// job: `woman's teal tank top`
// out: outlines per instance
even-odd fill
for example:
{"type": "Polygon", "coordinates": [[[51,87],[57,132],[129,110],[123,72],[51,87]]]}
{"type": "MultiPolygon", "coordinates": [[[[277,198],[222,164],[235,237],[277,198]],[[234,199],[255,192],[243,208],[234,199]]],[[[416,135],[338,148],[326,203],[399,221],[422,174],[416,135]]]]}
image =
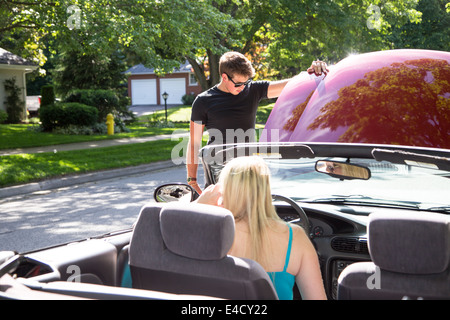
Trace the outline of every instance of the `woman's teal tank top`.
{"type": "Polygon", "coordinates": [[[287,252],[285,262],[284,268],[282,272],[268,272],[269,275],[273,283],[277,293],[279,300],[293,300],[293,289],[295,282],[295,276],[287,272],[287,268],[289,263],[291,251],[293,234],[291,226],[288,223],[289,231],[289,240],[287,252]]]}

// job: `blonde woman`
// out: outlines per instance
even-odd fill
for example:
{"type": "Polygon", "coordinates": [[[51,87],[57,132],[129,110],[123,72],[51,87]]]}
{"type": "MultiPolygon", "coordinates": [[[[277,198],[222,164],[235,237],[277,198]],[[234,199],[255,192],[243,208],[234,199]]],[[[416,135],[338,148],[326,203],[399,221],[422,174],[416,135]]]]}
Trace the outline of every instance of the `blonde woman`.
{"type": "Polygon", "coordinates": [[[305,231],[299,226],[286,223],[278,217],[272,202],[269,178],[270,174],[269,169],[263,160],[257,157],[241,157],[232,160],[225,166],[220,175],[218,184],[205,189],[197,202],[222,206],[232,212],[235,218],[236,231],[234,243],[229,253],[234,256],[252,259],[258,262],[270,275],[280,299],[293,300],[293,287],[296,282],[303,299],[326,299],[326,296],[321,275],[317,254],[305,231]]]}

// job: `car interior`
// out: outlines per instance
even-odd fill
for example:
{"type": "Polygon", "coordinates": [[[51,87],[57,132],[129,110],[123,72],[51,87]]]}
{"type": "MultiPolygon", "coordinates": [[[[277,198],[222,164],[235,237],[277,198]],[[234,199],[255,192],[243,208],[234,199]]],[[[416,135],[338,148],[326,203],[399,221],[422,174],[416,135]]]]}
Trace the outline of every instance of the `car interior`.
{"type": "MultiPolygon", "coordinates": [[[[244,272],[247,278],[253,262],[231,257],[222,260],[227,244],[223,244],[222,253],[211,252],[212,256],[196,257],[190,268],[199,273],[186,275],[186,270],[168,271],[169,266],[181,266],[175,260],[188,260],[207,251],[198,246],[186,246],[186,239],[170,244],[175,249],[161,249],[163,240],[159,238],[161,254],[169,256],[164,258],[158,257],[155,261],[139,261],[141,257],[157,256],[137,254],[136,261],[132,256],[153,242],[134,245],[149,227],[143,219],[148,215],[157,221],[162,205],[151,205],[143,208],[134,232],[128,230],[97,239],[91,239],[17,256],[14,261],[8,260],[17,286],[29,289],[22,292],[21,298],[34,296],[38,293],[53,294],[48,298],[59,299],[66,297],[96,299],[184,299],[212,298],[239,299],[276,299],[270,280],[260,266],[255,263],[258,276],[242,279],[236,275],[244,272]],[[139,279],[132,289],[121,287],[123,272],[129,260],[133,279],[139,279]],[[218,268],[214,272],[227,278],[201,281],[205,271],[197,262],[218,268]],[[175,254],[179,248],[195,248],[186,257],[175,254]],[[157,270],[146,270],[140,265],[158,263],[157,270]],[[230,288],[236,288],[236,283],[240,283],[238,291],[233,293],[230,288]],[[230,267],[230,263],[237,268],[240,272],[230,267]],[[230,276],[225,270],[233,271],[230,276]]],[[[329,207],[325,212],[314,205],[302,206],[309,218],[313,232],[312,241],[318,252],[325,287],[329,299],[448,299],[450,295],[449,281],[450,241],[450,218],[438,214],[426,216],[396,209],[373,213],[367,218],[361,215],[357,220],[343,209],[329,207]],[[376,288],[378,280],[383,286],[376,288]]],[[[296,214],[289,205],[277,204],[279,216],[286,220],[295,220],[296,214]]],[[[180,232],[185,224],[178,221],[173,229],[166,230],[166,235],[180,232]]],[[[179,205],[174,215],[178,219],[187,210],[179,205]]],[[[301,299],[298,289],[294,288],[294,299],[301,299]]]]}
{"type": "MultiPolygon", "coordinates": [[[[23,254],[3,252],[0,258],[0,298],[24,298],[39,295],[56,298],[111,299],[250,299],[256,300],[277,299],[267,274],[256,262],[226,255],[234,238],[234,225],[231,213],[223,208],[184,205],[183,202],[169,203],[155,202],[144,205],[133,228],[23,254]],[[122,280],[128,265],[133,279],[133,288],[122,288],[122,280]]],[[[287,222],[298,224],[306,229],[317,251],[326,293],[330,300],[367,299],[450,299],[450,216],[443,214],[396,207],[378,207],[337,203],[315,203],[297,202],[282,196],[274,195],[274,202],[278,215],[287,222]]],[[[398,148],[390,152],[371,147],[349,147],[345,150],[319,145],[299,146],[299,152],[287,147],[286,152],[296,154],[302,151],[305,156],[311,152],[316,156],[325,156],[329,153],[351,155],[362,157],[391,157],[390,161],[399,161],[409,151],[398,148]]],[[[414,154],[415,161],[433,160],[442,168],[448,168],[450,158],[437,156],[441,153],[429,151],[428,154],[414,154]]],[[[186,197],[192,198],[188,186],[172,184],[178,192],[158,193],[161,189],[155,191],[155,198],[186,197]]],[[[302,299],[298,288],[294,288],[294,299],[302,299]]]]}

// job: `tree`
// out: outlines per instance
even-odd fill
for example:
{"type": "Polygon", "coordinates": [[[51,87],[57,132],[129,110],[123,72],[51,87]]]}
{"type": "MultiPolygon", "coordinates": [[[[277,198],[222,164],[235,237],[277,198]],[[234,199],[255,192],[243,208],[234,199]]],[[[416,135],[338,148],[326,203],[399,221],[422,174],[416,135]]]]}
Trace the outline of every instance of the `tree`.
{"type": "Polygon", "coordinates": [[[49,1],[45,1],[23,0],[19,1],[11,0],[2,0],[0,3],[0,46],[16,54],[33,61],[41,65],[45,63],[46,58],[43,52],[44,47],[41,39],[49,32],[52,27],[52,18],[55,14],[54,8],[57,6],[57,2],[49,1]]]}
{"type": "Polygon", "coordinates": [[[24,105],[24,103],[20,97],[22,89],[16,85],[16,77],[9,79],[4,80],[4,89],[7,94],[6,98],[4,102],[6,107],[6,110],[8,115],[7,122],[10,123],[17,123],[21,121],[24,105]]]}
{"type": "Polygon", "coordinates": [[[450,51],[450,16],[446,9],[446,5],[450,10],[450,2],[447,3],[447,0],[421,0],[417,6],[417,10],[422,13],[422,19],[421,23],[413,23],[409,22],[402,26],[397,28],[393,28],[392,36],[390,37],[395,44],[396,47],[403,48],[417,48],[437,50],[450,51]]]}
{"type": "Polygon", "coordinates": [[[125,80],[125,76],[122,72],[126,70],[126,66],[124,63],[124,56],[117,52],[112,53],[110,57],[93,53],[87,54],[80,50],[74,50],[72,51],[64,51],[59,54],[56,60],[56,68],[53,72],[54,81],[56,85],[57,93],[62,96],[66,96],[72,91],[76,89],[118,89],[125,80]]]}
{"type": "Polygon", "coordinates": [[[399,28],[406,23],[419,21],[419,13],[415,10],[418,0],[218,0],[101,0],[97,1],[77,0],[70,2],[23,0],[3,0],[0,12],[0,32],[4,33],[0,45],[10,37],[23,38],[24,49],[36,56],[46,40],[51,54],[62,53],[94,57],[98,61],[110,60],[113,53],[119,51],[155,69],[158,74],[170,72],[186,59],[190,62],[201,85],[205,89],[219,82],[218,63],[221,54],[230,50],[242,52],[251,58],[261,72],[260,76],[277,78],[295,74],[307,68],[313,59],[320,58],[334,63],[352,52],[363,52],[391,48],[392,44],[388,36],[393,28],[399,28]],[[370,19],[377,20],[376,28],[369,29],[366,24],[370,19]],[[381,14],[376,16],[370,8],[377,8],[381,14]]]}

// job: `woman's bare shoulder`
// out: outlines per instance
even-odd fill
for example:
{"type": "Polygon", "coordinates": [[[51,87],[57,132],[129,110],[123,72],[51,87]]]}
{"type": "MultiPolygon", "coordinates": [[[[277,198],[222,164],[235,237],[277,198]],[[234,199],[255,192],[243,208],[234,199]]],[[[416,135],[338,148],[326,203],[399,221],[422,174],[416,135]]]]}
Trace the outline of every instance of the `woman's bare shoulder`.
{"type": "Polygon", "coordinates": [[[307,234],[303,227],[300,226],[296,224],[290,224],[292,228],[293,232],[293,234],[299,236],[297,237],[306,238],[304,237],[308,238],[307,234]]]}
{"type": "Polygon", "coordinates": [[[293,234],[293,240],[294,246],[296,246],[300,247],[304,250],[309,249],[311,249],[315,251],[311,241],[306,230],[300,226],[292,224],[293,234]]]}

